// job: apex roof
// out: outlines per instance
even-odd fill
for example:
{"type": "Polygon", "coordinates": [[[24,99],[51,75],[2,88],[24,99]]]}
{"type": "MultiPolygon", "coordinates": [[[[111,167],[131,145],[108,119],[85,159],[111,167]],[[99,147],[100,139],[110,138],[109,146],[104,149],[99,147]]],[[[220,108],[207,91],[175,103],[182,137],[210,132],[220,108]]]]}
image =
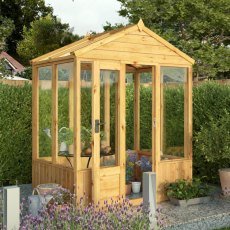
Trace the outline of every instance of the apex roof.
{"type": "Polygon", "coordinates": [[[89,51],[101,46],[125,35],[136,30],[145,32],[147,34],[151,37],[155,39],[163,45],[175,52],[175,53],[183,58],[189,62],[189,63],[194,64],[195,60],[190,57],[181,51],[161,37],[146,27],[145,26],[142,20],[140,19],[138,23],[134,25],[130,25],[126,27],[115,30],[94,35],[89,35],[80,40],[77,41],[63,47],[55,50],[36,58],[31,60],[32,64],[40,61],[51,60],[54,58],[63,57],[73,54],[76,56],[79,56],[89,51]]]}

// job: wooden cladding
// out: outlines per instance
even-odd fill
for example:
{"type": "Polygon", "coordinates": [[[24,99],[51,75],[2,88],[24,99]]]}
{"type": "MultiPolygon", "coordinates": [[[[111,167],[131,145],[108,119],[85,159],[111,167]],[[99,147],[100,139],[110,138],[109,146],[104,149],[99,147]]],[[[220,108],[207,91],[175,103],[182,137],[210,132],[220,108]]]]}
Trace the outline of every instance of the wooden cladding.
{"type": "MultiPolygon", "coordinates": [[[[78,198],[83,197],[88,202],[97,202],[112,198],[117,198],[125,194],[126,146],[126,73],[132,73],[134,77],[134,134],[135,150],[141,150],[140,140],[151,137],[140,136],[140,93],[141,87],[140,77],[142,73],[152,74],[152,82],[143,85],[152,89],[151,106],[152,106],[149,127],[150,133],[152,132],[152,140],[148,156],[152,158],[152,170],[157,173],[157,202],[165,200],[163,185],[167,182],[171,182],[181,178],[192,179],[192,66],[194,60],[151,31],[141,21],[137,24],[119,30],[88,37],[32,60],[33,68],[33,165],[32,174],[34,187],[42,183],[58,183],[74,192],[78,198]],[[162,108],[163,99],[161,92],[160,70],[163,66],[176,67],[183,67],[187,69],[187,82],[185,82],[184,113],[185,118],[184,127],[185,150],[186,154],[185,158],[178,158],[169,157],[165,160],[161,159],[161,146],[163,123],[162,108]],[[57,141],[59,128],[58,123],[59,102],[57,97],[59,92],[58,87],[63,87],[69,90],[69,113],[73,115],[69,116],[69,127],[74,129],[74,143],[71,149],[73,156],[69,163],[66,158],[58,156],[59,145],[57,141]],[[92,158],[82,157],[81,127],[83,119],[81,119],[82,113],[81,109],[83,86],[89,89],[92,104],[90,109],[92,113],[89,119],[92,139],[90,143],[92,158]],[[100,133],[95,130],[95,121],[99,122],[103,114],[104,118],[105,145],[111,145],[111,118],[115,113],[115,165],[107,165],[101,166],[101,152],[100,133]],[[39,120],[41,115],[39,109],[39,85],[41,90],[48,90],[52,88],[52,123],[40,128],[39,120]],[[44,146],[39,141],[38,137],[46,128],[51,128],[52,144],[52,156],[39,158],[39,153],[44,146]],[[73,80],[70,84],[65,82],[57,82],[58,74],[57,65],[73,61],[73,80]],[[45,66],[52,66],[52,82],[38,79],[38,69],[45,66]],[[112,99],[111,80],[109,71],[117,71],[119,75],[115,87],[114,97],[112,99]],[[102,89],[101,72],[107,72],[109,77],[102,89]],[[89,79],[82,79],[84,70],[90,72],[89,79]],[[115,101],[115,111],[111,116],[112,100],[115,101]],[[102,111],[100,104],[103,100],[104,111],[102,111]]],[[[141,198],[131,202],[139,205],[141,198]]]]}

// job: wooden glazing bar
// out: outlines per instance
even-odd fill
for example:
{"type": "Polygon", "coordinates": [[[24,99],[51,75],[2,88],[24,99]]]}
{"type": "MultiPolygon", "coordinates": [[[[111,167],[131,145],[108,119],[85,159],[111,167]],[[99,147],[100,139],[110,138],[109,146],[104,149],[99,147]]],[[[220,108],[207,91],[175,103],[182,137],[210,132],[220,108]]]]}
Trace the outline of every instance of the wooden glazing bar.
{"type": "Polygon", "coordinates": [[[58,145],[58,140],[57,142],[58,136],[58,130],[57,132],[58,126],[58,74],[57,65],[53,64],[52,65],[52,126],[51,130],[52,136],[52,163],[55,164],[57,163],[58,145]]]}

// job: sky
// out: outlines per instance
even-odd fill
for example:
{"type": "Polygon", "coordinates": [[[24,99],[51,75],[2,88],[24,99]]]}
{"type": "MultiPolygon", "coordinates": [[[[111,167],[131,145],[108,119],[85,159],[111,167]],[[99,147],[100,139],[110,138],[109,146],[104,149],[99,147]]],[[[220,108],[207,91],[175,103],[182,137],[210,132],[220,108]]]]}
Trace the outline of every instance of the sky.
{"type": "Polygon", "coordinates": [[[70,27],[74,27],[74,33],[80,35],[84,35],[91,31],[99,32],[103,32],[103,25],[105,25],[108,20],[112,25],[116,23],[127,23],[128,20],[120,16],[117,11],[120,9],[120,3],[116,0],[57,0],[45,0],[46,5],[51,5],[54,10],[54,15],[61,19],[62,23],[69,23],[70,27]]]}

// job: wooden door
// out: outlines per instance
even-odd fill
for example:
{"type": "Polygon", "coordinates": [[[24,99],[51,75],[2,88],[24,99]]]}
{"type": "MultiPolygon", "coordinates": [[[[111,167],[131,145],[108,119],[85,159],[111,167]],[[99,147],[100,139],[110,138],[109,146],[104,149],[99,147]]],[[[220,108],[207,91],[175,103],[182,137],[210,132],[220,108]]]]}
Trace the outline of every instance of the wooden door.
{"type": "Polygon", "coordinates": [[[108,63],[95,61],[93,67],[93,75],[92,82],[93,80],[92,95],[92,131],[93,140],[92,148],[93,152],[92,159],[92,198],[95,203],[112,198],[115,199],[125,194],[125,65],[122,64],[108,63]]]}

